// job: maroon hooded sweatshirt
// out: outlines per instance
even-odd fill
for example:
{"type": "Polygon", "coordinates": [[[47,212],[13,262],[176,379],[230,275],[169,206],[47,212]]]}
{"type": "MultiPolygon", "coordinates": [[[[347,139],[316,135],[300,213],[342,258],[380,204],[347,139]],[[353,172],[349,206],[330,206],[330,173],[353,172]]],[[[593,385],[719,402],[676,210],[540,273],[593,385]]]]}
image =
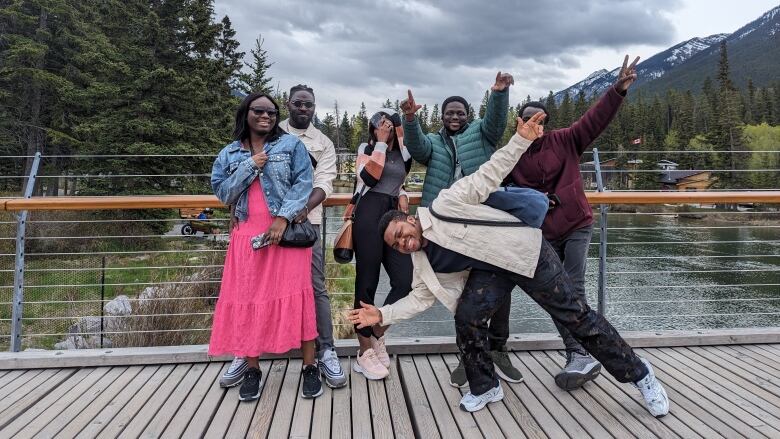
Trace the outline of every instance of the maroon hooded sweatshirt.
{"type": "Polygon", "coordinates": [[[580,157],[599,135],[605,130],[616,114],[625,96],[620,94],[613,86],[580,118],[569,127],[550,131],[535,141],[523,155],[511,173],[510,178],[516,185],[535,189],[550,194],[556,194],[562,203],[557,207],[549,211],[542,226],[543,235],[548,240],[556,240],[564,237],[574,230],[593,224],[593,216],[585,194],[579,167],[580,157]]]}

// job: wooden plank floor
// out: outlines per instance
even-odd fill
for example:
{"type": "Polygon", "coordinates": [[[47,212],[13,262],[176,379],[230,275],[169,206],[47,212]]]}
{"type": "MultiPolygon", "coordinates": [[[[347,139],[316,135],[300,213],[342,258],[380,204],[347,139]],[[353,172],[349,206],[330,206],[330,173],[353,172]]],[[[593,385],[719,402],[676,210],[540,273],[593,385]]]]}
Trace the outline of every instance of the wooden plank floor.
{"type": "MultiPolygon", "coordinates": [[[[638,391],[605,375],[577,391],[566,392],[556,387],[552,378],[565,361],[558,351],[523,351],[510,354],[513,362],[525,374],[524,383],[504,385],[505,399],[471,415],[457,407],[464,390],[449,386],[449,373],[457,366],[457,356],[450,354],[404,355],[395,357],[391,375],[385,381],[368,381],[352,371],[348,388],[330,390],[314,401],[300,399],[300,359],[261,361],[264,387],[259,401],[244,403],[238,402],[238,388],[220,389],[217,382],[227,364],[215,363],[0,371],[0,438],[55,437],[194,437],[393,438],[523,437],[584,438],[632,437],[649,438],[780,438],[780,344],[636,349],[650,361],[672,400],[671,413],[662,419],[655,419],[646,412],[638,391]]],[[[342,364],[349,372],[352,358],[342,358],[342,364]]]]}

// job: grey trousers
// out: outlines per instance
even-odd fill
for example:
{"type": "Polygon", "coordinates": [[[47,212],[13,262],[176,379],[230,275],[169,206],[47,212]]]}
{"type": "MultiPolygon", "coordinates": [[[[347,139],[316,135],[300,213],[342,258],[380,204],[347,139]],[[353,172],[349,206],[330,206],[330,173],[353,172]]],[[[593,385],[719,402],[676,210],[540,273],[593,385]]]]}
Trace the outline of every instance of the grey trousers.
{"type": "MultiPolygon", "coordinates": [[[[585,283],[584,279],[586,270],[586,261],[589,247],[592,235],[592,226],[589,225],[571,232],[566,236],[557,240],[549,241],[551,247],[555,250],[563,264],[564,270],[570,278],[575,298],[581,300],[582,303],[587,303],[585,291],[585,283]]],[[[587,352],[583,347],[558,320],[553,320],[562,338],[567,352],[577,352],[581,354],[587,354],[587,352]]]]}
{"type": "Polygon", "coordinates": [[[316,341],[318,356],[319,358],[321,353],[334,347],[333,330],[330,299],[327,292],[325,283],[324,258],[322,246],[320,228],[316,226],[317,232],[317,241],[312,249],[312,262],[311,269],[315,303],[316,322],[317,326],[318,334],[316,341]]]}

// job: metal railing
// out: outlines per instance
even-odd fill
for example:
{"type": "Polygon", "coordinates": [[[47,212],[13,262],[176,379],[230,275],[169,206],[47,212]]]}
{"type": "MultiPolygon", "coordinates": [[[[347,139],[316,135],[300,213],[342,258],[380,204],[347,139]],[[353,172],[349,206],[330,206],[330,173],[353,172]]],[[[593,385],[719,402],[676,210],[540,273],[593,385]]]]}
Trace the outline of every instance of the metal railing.
{"type": "MultiPolygon", "coordinates": [[[[175,195],[161,196],[0,198],[0,308],[0,344],[14,350],[30,347],[89,346],[207,343],[212,309],[218,295],[221,268],[227,241],[225,216],[208,220],[221,232],[182,236],[178,228],[185,220],[173,217],[170,208],[222,207],[213,195],[175,195]],[[169,212],[164,218],[121,217],[124,211],[141,209],[169,212]]],[[[588,192],[589,203],[600,206],[593,214],[598,224],[591,246],[586,284],[589,299],[621,329],[698,329],[706,327],[780,326],[780,210],[780,191],[744,191],[720,192],[588,192]],[[610,209],[630,204],[647,206],[631,212],[610,209]],[[750,211],[732,210],[739,203],[756,203],[750,211]],[[725,205],[715,209],[686,205],[691,203],[725,205]]],[[[334,325],[341,336],[348,336],[352,328],[339,314],[352,306],[353,266],[336,264],[326,250],[328,287],[334,306],[334,325]]],[[[549,317],[523,294],[513,295],[512,332],[545,332],[554,330],[549,317]]],[[[393,331],[405,335],[447,335],[453,333],[452,317],[439,305],[412,321],[398,325],[393,331]]],[[[338,193],[327,200],[323,218],[324,245],[328,248],[341,223],[340,211],[351,196],[338,193]]],[[[380,304],[387,287],[381,283],[377,300],[380,304]]],[[[419,203],[419,194],[412,194],[412,204],[419,203]]],[[[594,164],[599,164],[598,151],[594,151],[594,164]]]]}

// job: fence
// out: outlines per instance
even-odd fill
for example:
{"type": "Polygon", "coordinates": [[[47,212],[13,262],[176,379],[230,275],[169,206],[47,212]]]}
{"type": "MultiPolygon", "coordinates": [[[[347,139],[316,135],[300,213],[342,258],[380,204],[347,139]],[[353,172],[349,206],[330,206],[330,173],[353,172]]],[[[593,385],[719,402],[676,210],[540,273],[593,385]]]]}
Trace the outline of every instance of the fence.
{"type": "MultiPolygon", "coordinates": [[[[8,198],[0,200],[0,344],[3,349],[196,344],[208,342],[211,314],[218,292],[222,262],[227,243],[225,228],[227,216],[223,211],[207,221],[215,227],[192,235],[181,235],[180,228],[185,221],[172,209],[221,206],[212,195],[8,198]],[[23,259],[20,265],[16,249],[20,249],[23,259]],[[21,230],[21,241],[13,236],[21,230]]],[[[716,327],[780,326],[780,223],[775,203],[780,203],[780,191],[635,192],[588,192],[589,201],[598,207],[586,281],[590,301],[606,313],[619,329],[694,329],[716,327]]],[[[327,284],[334,306],[334,322],[338,334],[349,337],[351,329],[340,312],[352,307],[354,265],[339,265],[327,257],[327,284]]],[[[393,333],[405,335],[451,335],[454,330],[451,315],[438,304],[412,321],[395,326],[393,333]]],[[[513,333],[555,331],[547,315],[521,293],[514,296],[511,326],[513,333]]],[[[323,217],[324,242],[327,247],[341,224],[341,210],[350,196],[344,193],[329,198],[323,217]]],[[[377,300],[389,289],[383,280],[377,300]]],[[[37,177],[41,179],[64,177],[52,174],[37,177]]],[[[81,175],[75,178],[88,181],[92,177],[81,175]]],[[[205,178],[190,173],[185,178],[205,178]]]]}

